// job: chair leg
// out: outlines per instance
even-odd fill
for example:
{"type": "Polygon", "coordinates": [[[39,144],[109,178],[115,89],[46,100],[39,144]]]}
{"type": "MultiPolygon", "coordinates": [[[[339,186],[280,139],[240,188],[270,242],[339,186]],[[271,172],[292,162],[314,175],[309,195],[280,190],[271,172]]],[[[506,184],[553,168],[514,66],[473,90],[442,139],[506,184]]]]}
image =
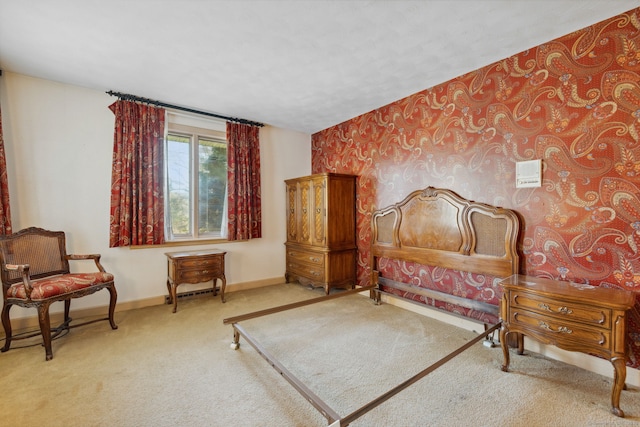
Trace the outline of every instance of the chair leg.
{"type": "Polygon", "coordinates": [[[49,308],[50,302],[46,302],[38,305],[38,313],[40,328],[43,339],[43,343],[45,348],[46,358],[47,361],[53,358],[52,348],[51,341],[52,343],[50,325],[49,308]]]}
{"type": "Polygon", "coordinates": [[[71,320],[69,316],[70,310],[70,304],[71,300],[70,299],[66,299],[64,302],[64,323],[68,325],[69,324],[71,320]]]}
{"type": "Polygon", "coordinates": [[[109,317],[109,321],[112,328],[113,329],[117,329],[118,327],[115,322],[114,317],[115,310],[117,299],[117,292],[115,286],[116,285],[112,283],[109,287],[108,285],[108,290],[110,294],[109,317]]]}
{"type": "Polygon", "coordinates": [[[5,333],[5,344],[0,351],[5,352],[9,350],[11,344],[12,338],[12,329],[9,314],[10,309],[13,305],[5,302],[3,306],[1,318],[5,333]]]}

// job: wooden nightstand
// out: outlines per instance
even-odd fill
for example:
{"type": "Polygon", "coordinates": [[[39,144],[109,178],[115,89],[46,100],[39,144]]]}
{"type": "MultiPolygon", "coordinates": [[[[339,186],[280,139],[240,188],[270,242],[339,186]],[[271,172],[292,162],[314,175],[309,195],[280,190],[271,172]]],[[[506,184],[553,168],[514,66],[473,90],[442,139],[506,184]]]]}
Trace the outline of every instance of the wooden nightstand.
{"type": "Polygon", "coordinates": [[[179,285],[185,283],[200,283],[213,280],[213,295],[217,295],[216,280],[221,279],[220,295],[221,293],[221,302],[225,302],[224,294],[226,285],[226,281],[224,269],[225,265],[224,261],[225,251],[214,249],[208,250],[186,251],[165,253],[168,259],[167,287],[169,292],[169,303],[173,303],[173,313],[177,312],[177,305],[176,290],[179,285]]]}
{"type": "Polygon", "coordinates": [[[500,284],[504,289],[501,305],[501,321],[500,339],[504,357],[503,371],[508,371],[509,363],[509,352],[506,335],[512,332],[518,333],[518,354],[523,354],[524,348],[522,334],[526,335],[541,342],[554,345],[565,350],[594,354],[610,360],[614,368],[614,380],[611,398],[611,413],[624,418],[624,413],[619,406],[620,395],[625,383],[626,375],[625,338],[626,312],[635,304],[635,294],[627,291],[519,275],[515,275],[503,280],[500,284]]]}

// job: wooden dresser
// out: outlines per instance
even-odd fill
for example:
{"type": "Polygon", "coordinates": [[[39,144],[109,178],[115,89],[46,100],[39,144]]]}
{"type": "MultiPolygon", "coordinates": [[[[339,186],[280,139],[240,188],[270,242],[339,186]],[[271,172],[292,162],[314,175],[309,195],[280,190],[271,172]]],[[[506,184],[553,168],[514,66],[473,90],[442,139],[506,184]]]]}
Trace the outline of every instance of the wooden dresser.
{"type": "Polygon", "coordinates": [[[501,325],[500,339],[504,357],[503,371],[507,371],[510,363],[507,334],[514,332],[518,334],[518,354],[524,354],[523,334],[543,343],[555,345],[563,349],[597,355],[610,360],[614,368],[614,379],[611,398],[611,413],[624,418],[624,413],[619,406],[620,395],[625,383],[626,375],[625,339],[626,313],[635,303],[635,294],[629,291],[605,288],[519,275],[514,275],[501,282],[504,291],[501,303],[501,325]]]}
{"type": "Polygon", "coordinates": [[[167,287],[169,294],[169,303],[173,303],[173,313],[177,312],[177,301],[176,292],[178,285],[185,283],[200,283],[213,280],[213,293],[215,297],[217,293],[216,283],[219,278],[221,281],[220,293],[221,295],[221,302],[225,302],[224,294],[226,285],[224,256],[227,252],[215,249],[204,250],[173,252],[165,253],[168,259],[167,287]]]}
{"type": "Polygon", "coordinates": [[[356,280],[356,208],[355,204],[356,190],[356,176],[330,173],[323,173],[294,179],[286,180],[287,206],[286,270],[285,277],[287,282],[296,280],[303,284],[323,287],[328,295],[332,287],[354,288],[356,280]]]}

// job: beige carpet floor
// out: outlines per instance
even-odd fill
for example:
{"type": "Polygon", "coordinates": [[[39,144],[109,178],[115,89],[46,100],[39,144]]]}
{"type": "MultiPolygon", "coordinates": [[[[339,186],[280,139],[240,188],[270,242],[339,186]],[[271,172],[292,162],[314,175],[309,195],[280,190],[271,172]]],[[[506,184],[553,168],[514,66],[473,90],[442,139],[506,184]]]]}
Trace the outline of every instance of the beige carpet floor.
{"type": "MultiPolygon", "coordinates": [[[[232,326],[222,324],[224,318],[322,295],[322,289],[311,290],[294,283],[228,293],[226,305],[210,296],[180,301],[175,315],[167,305],[116,313],[119,330],[111,330],[106,321],[75,329],[53,343],[54,359],[45,363],[43,347],[36,345],[0,354],[0,426],[324,426],[328,422],[243,339],[239,350],[231,350],[232,326]]],[[[343,417],[382,394],[474,337],[473,333],[388,304],[376,306],[366,297],[352,295],[241,323],[270,353],[343,417]]],[[[621,406],[628,417],[620,419],[609,413],[611,379],[529,352],[522,356],[512,355],[511,372],[501,372],[502,354],[499,347],[488,348],[479,343],[351,424],[355,426],[625,426],[640,425],[640,394],[634,386],[622,392],[621,406]]]]}

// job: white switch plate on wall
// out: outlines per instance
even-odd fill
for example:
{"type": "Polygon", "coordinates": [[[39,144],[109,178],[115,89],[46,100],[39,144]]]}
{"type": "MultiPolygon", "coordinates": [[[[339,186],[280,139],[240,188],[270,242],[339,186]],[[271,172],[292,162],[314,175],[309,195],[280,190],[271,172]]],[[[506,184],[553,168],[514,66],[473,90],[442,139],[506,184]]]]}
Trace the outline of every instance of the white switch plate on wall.
{"type": "Polygon", "coordinates": [[[540,159],[535,160],[516,162],[516,188],[522,188],[541,187],[542,181],[542,160],[540,159]]]}

